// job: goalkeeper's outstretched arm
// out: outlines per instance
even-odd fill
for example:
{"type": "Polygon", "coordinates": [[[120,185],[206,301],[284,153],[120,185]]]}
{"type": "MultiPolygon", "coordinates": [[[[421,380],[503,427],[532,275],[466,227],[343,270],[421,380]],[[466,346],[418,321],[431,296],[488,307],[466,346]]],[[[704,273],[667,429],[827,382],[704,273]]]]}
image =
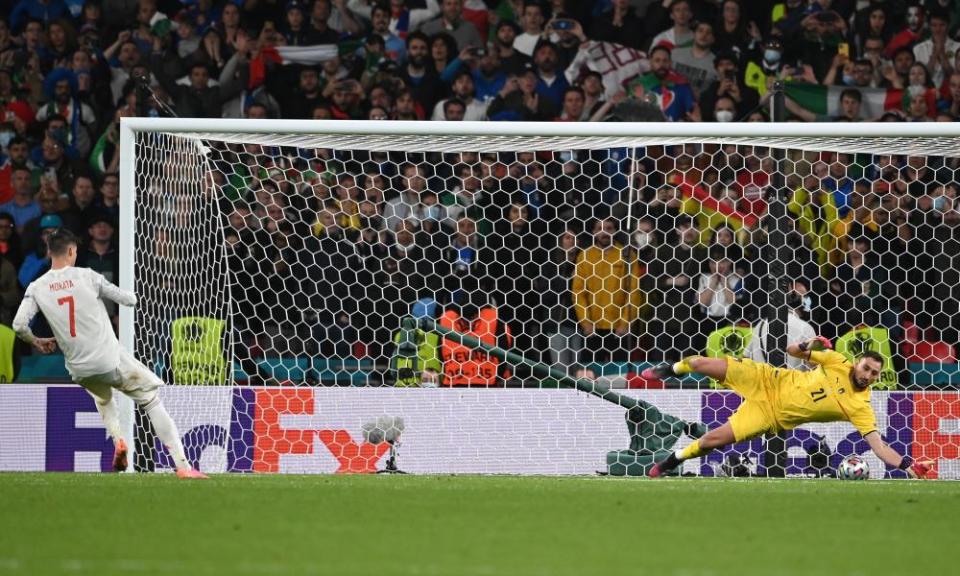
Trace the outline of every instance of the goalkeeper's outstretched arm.
{"type": "Polygon", "coordinates": [[[911,478],[920,479],[925,478],[932,470],[932,461],[914,461],[910,456],[902,456],[896,451],[887,445],[877,431],[873,431],[864,436],[874,454],[889,466],[895,467],[906,472],[911,478]]]}

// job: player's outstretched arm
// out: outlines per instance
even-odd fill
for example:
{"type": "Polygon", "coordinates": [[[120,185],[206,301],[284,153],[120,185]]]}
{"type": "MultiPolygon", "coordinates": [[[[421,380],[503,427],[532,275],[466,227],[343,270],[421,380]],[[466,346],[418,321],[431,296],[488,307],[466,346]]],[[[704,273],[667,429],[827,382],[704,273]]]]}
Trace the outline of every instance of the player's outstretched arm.
{"type": "Polygon", "coordinates": [[[122,289],[112,283],[100,274],[97,274],[99,282],[99,293],[101,298],[105,298],[122,305],[130,307],[135,306],[137,302],[137,297],[133,292],[122,289]]]}
{"type": "Polygon", "coordinates": [[[902,456],[897,452],[886,444],[878,432],[874,431],[869,433],[864,437],[867,441],[874,454],[878,457],[886,464],[897,468],[906,471],[911,478],[920,479],[926,478],[933,470],[933,461],[915,461],[908,456],[902,456]]]}
{"type": "Polygon", "coordinates": [[[39,338],[35,336],[30,328],[30,324],[38,312],[38,307],[33,297],[32,292],[28,289],[18,309],[12,324],[13,329],[20,338],[41,352],[46,353],[52,352],[56,346],[56,341],[52,338],[39,338]]]}

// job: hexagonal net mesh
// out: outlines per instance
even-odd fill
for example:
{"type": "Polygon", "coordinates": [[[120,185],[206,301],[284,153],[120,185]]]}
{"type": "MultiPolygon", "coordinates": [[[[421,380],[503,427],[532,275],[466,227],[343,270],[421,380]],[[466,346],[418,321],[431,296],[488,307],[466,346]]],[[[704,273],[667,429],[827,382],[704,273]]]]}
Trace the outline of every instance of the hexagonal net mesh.
{"type": "MultiPolygon", "coordinates": [[[[960,212],[955,139],[759,138],[710,139],[401,137],[141,133],[136,134],[136,290],[143,297],[134,322],[136,355],[169,383],[181,385],[256,384],[424,387],[557,387],[556,378],[449,341],[429,330],[403,331],[402,319],[423,316],[571,375],[587,370],[613,388],[709,388],[717,383],[698,377],[652,381],[638,375],[649,364],[695,354],[746,357],[805,369],[801,362],[776,353],[787,343],[823,334],[851,359],[873,349],[885,358],[877,389],[925,389],[941,414],[960,419],[960,406],[952,392],[960,381],[955,348],[960,328],[960,212]]],[[[678,411],[699,414],[709,401],[692,395],[678,411]]],[[[431,471],[513,471],[440,465],[431,471]]],[[[704,474],[730,464],[722,458],[704,461],[704,474]]],[[[538,472],[578,472],[557,461],[538,472]]]]}

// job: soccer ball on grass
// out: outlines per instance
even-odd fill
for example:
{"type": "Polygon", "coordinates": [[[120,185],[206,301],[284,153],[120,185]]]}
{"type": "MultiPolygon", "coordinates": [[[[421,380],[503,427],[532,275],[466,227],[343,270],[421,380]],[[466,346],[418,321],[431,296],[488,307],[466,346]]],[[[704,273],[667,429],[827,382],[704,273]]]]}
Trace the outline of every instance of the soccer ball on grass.
{"type": "Polygon", "coordinates": [[[837,473],[838,478],[845,480],[864,480],[869,478],[870,473],[867,461],[860,456],[856,455],[845,457],[838,468],[837,473]]]}

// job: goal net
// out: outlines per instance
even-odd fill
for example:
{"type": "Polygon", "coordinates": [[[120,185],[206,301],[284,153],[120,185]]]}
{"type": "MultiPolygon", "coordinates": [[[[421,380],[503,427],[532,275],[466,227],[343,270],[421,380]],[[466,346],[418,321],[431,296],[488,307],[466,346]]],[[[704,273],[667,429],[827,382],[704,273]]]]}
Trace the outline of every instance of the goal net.
{"type": "MultiPolygon", "coordinates": [[[[122,225],[125,278],[142,298],[136,312],[122,317],[122,335],[137,357],[171,384],[164,396],[184,432],[187,451],[204,469],[235,471],[375,471],[388,461],[418,472],[640,473],[659,454],[687,442],[693,425],[714,426],[726,420],[740,399],[705,378],[649,382],[638,375],[648,364],[694,354],[743,357],[804,369],[782,354],[787,343],[821,333],[850,358],[872,349],[885,359],[873,402],[886,440],[899,450],[939,460],[941,477],[958,477],[957,434],[946,429],[960,419],[956,349],[960,327],[960,205],[956,175],[960,157],[956,127],[936,125],[704,125],[268,122],[125,119],[124,198],[131,198],[122,225]],[[404,325],[404,318],[425,319],[525,357],[516,364],[443,337],[427,323],[404,325]],[[614,391],[614,403],[569,390],[564,376],[587,377],[614,391]],[[405,456],[395,457],[402,431],[405,456]]],[[[818,424],[739,445],[686,464],[685,472],[704,474],[832,475],[843,456],[867,450],[849,424],[818,424]]],[[[163,468],[167,458],[138,417],[141,467],[163,468]]],[[[870,456],[874,477],[896,475],[870,456]]]]}

